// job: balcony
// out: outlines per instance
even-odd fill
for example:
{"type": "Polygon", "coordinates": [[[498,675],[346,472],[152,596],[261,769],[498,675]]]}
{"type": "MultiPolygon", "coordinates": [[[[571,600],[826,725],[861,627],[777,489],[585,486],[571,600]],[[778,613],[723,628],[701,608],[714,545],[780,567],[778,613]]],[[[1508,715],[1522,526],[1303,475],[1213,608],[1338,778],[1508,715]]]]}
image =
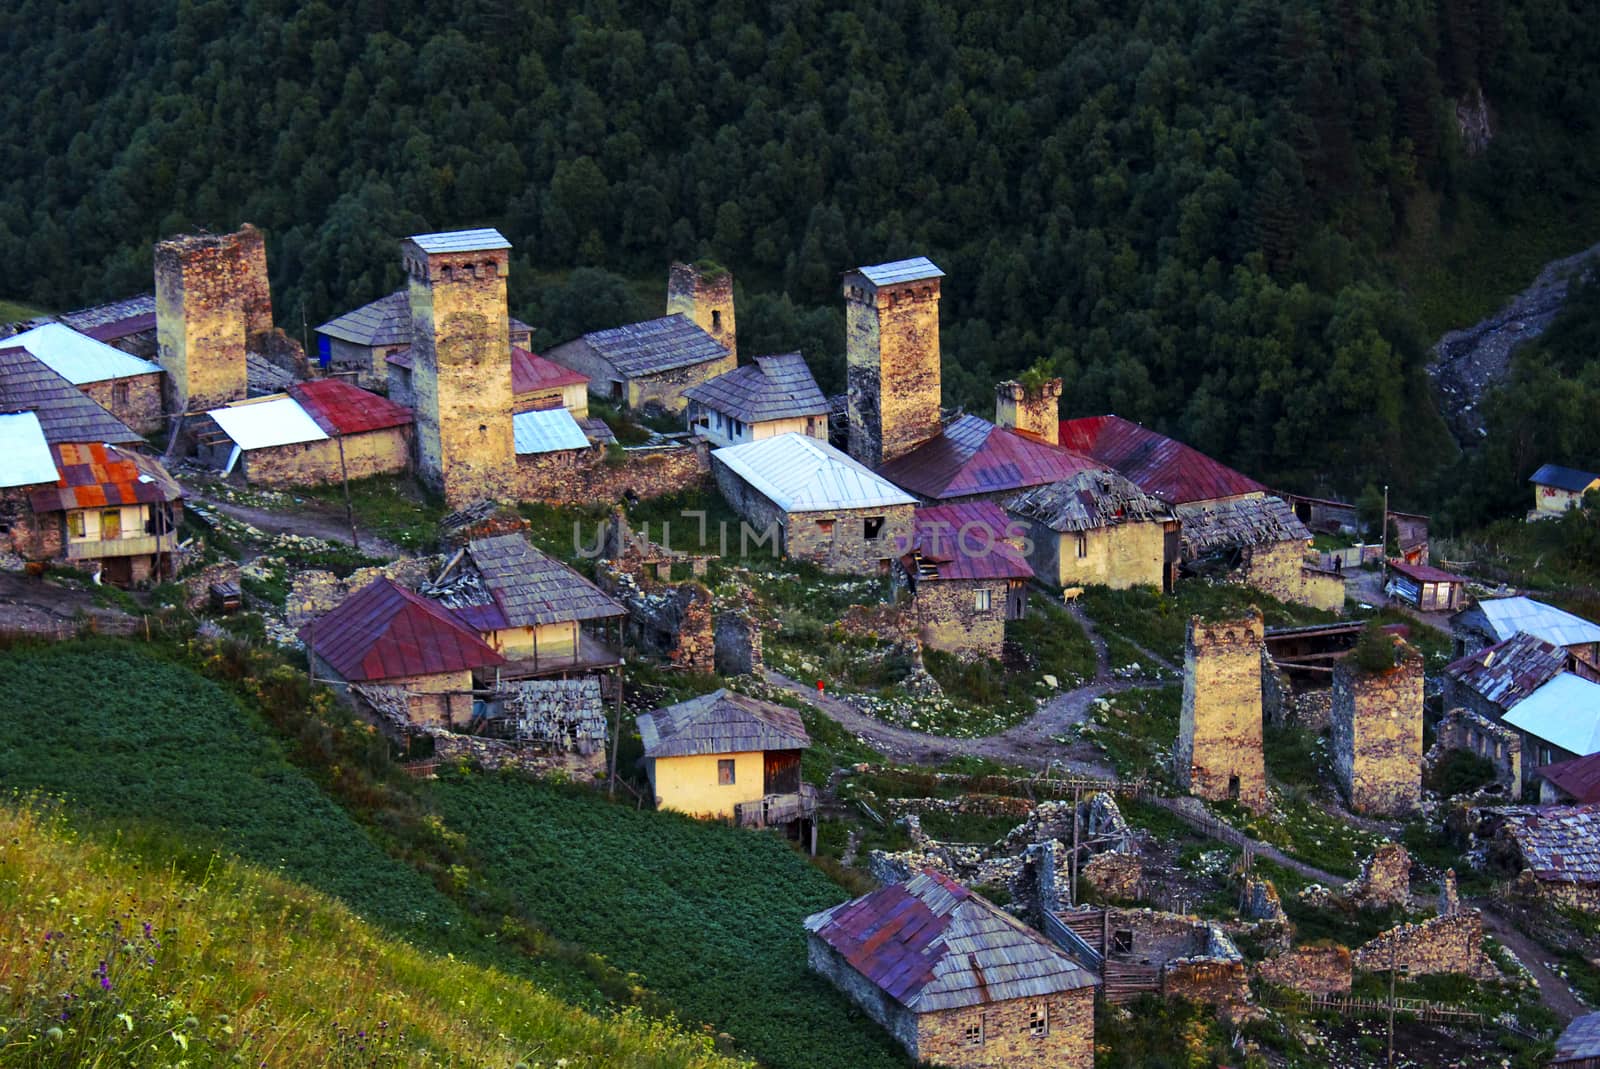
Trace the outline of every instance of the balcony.
{"type": "Polygon", "coordinates": [[[798,793],[770,794],[760,799],[736,804],[734,824],[741,827],[772,827],[814,817],[817,806],[817,792],[815,787],[809,784],[801,784],[798,793]]]}
{"type": "Polygon", "coordinates": [[[146,534],[106,540],[69,540],[66,545],[66,557],[70,560],[91,560],[115,557],[130,557],[172,552],[176,549],[177,537],[175,531],[160,535],[146,534]]]}
{"type": "Polygon", "coordinates": [[[621,656],[610,645],[587,633],[581,633],[577,645],[560,651],[535,654],[525,651],[507,655],[507,664],[495,668],[481,669],[480,674],[486,679],[498,678],[504,681],[535,678],[560,674],[578,674],[612,668],[622,663],[621,656]]]}

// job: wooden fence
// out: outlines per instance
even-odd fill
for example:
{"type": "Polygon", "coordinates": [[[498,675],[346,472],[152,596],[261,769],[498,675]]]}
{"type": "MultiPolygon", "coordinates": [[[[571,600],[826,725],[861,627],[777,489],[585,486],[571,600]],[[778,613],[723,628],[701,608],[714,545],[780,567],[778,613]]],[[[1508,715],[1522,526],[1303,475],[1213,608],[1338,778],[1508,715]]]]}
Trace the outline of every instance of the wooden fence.
{"type": "MultiPolygon", "coordinates": [[[[1415,998],[1396,997],[1392,1002],[1393,1013],[1432,1023],[1465,1024],[1480,1028],[1497,1022],[1487,1022],[1483,1013],[1451,1004],[1415,998]]],[[[1347,1016],[1389,1016],[1392,1003],[1388,1000],[1329,994],[1331,995],[1286,996],[1279,1003],[1300,1006],[1315,1011],[1332,1012],[1347,1016]]]]}

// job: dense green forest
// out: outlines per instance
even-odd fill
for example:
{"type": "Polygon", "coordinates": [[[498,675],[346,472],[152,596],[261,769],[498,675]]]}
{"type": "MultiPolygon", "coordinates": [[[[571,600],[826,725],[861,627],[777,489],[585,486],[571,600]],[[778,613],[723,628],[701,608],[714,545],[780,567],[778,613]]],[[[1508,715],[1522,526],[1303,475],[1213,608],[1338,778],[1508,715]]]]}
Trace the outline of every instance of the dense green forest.
{"type": "Polygon", "coordinates": [[[1400,501],[1434,500],[1460,470],[1422,372],[1431,339],[1393,254],[1416,235],[1447,235],[1467,217],[1479,228],[1564,222],[1600,190],[1600,23],[1568,0],[1080,0],[1067,4],[988,0],[855,0],[689,3],[372,0],[136,0],[108,7],[83,0],[13,0],[0,15],[10,60],[0,72],[0,294],[57,308],[149,288],[151,240],[200,224],[218,230],[248,219],[267,229],[279,321],[315,323],[397,285],[396,237],[421,229],[492,223],[516,243],[512,306],[550,340],[644,311],[633,279],[662,278],[669,257],[710,255],[733,267],[741,284],[740,326],[746,351],[803,346],[827,389],[843,378],[838,272],[854,264],[926,252],[947,271],[944,328],[947,401],[986,410],[994,379],[1042,362],[1067,377],[1066,413],[1115,412],[1155,424],[1284,487],[1354,492],[1369,481],[1392,483],[1400,501]],[[1496,136],[1478,155],[1467,151],[1456,114],[1487,100],[1496,136]]]}

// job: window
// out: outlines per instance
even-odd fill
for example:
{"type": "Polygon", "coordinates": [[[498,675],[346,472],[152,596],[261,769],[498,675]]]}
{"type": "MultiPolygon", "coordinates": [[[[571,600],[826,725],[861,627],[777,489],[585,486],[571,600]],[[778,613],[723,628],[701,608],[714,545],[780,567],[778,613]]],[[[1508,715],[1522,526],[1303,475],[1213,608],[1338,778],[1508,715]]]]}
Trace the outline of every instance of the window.
{"type": "Polygon", "coordinates": [[[1040,1003],[1030,1007],[1028,1031],[1031,1037],[1040,1038],[1048,1035],[1048,1004],[1040,1003]]]}
{"type": "Polygon", "coordinates": [[[835,519],[822,519],[817,521],[818,531],[822,535],[831,537],[834,531],[835,519]]]}
{"type": "Polygon", "coordinates": [[[126,406],[129,401],[129,385],[125,382],[115,382],[112,389],[113,404],[119,406],[126,406]]]}
{"type": "Polygon", "coordinates": [[[1112,933],[1109,952],[1116,954],[1128,954],[1133,952],[1134,938],[1132,929],[1119,929],[1112,933]]]}
{"type": "Polygon", "coordinates": [[[731,759],[718,759],[718,785],[733,785],[735,781],[735,761],[731,759]]]}
{"type": "Polygon", "coordinates": [[[101,516],[101,540],[107,540],[119,539],[121,535],[121,514],[120,509],[111,509],[103,512],[101,516]]]}
{"type": "Polygon", "coordinates": [[[975,610],[981,612],[988,612],[991,608],[991,592],[985,589],[976,591],[974,596],[975,606],[975,610]]]}
{"type": "Polygon", "coordinates": [[[1079,532],[1076,536],[1076,542],[1077,558],[1082,559],[1087,558],[1087,539],[1085,533],[1079,532]]]}
{"type": "Polygon", "coordinates": [[[982,1046],[984,1042],[984,1016],[980,1013],[975,1021],[967,1023],[964,1029],[964,1043],[968,1046],[982,1046]]]}
{"type": "Polygon", "coordinates": [[[872,517],[864,520],[863,525],[863,535],[865,539],[869,541],[877,539],[881,533],[884,522],[884,517],[872,517]]]}
{"type": "Polygon", "coordinates": [[[719,333],[722,328],[722,318],[720,310],[713,310],[711,318],[712,320],[712,333],[719,333]]]}
{"type": "Polygon", "coordinates": [[[67,525],[69,536],[82,539],[86,537],[86,513],[80,511],[67,513],[67,525]]]}

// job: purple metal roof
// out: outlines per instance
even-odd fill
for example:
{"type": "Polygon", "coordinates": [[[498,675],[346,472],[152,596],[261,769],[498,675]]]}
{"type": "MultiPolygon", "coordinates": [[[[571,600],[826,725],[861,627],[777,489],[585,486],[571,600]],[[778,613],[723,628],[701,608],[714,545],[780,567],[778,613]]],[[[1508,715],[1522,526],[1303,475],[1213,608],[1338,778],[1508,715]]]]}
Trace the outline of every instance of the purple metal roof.
{"type": "Polygon", "coordinates": [[[1081,452],[1119,471],[1142,489],[1174,505],[1268,491],[1264,485],[1185,444],[1112,414],[1060,421],[1060,444],[1081,452]]]}
{"type": "Polygon", "coordinates": [[[880,474],[901,487],[926,499],[943,500],[1008,492],[1062,480],[1082,471],[1101,469],[1103,465],[1081,453],[1012,431],[973,415],[965,415],[945,427],[940,434],[881,467],[880,474]]]}
{"type": "Polygon", "coordinates": [[[1582,804],[1600,802],[1600,753],[1547,765],[1537,770],[1537,775],[1553,784],[1576,802],[1582,804]]]}
{"type": "Polygon", "coordinates": [[[1020,533],[1027,526],[1011,518],[999,505],[987,500],[972,500],[919,508],[914,513],[916,554],[937,568],[938,576],[924,576],[923,580],[960,579],[1031,579],[1035,574],[1017,548],[1007,540],[1013,523],[1020,533]]]}
{"type": "Polygon", "coordinates": [[[385,579],[379,579],[344,600],[333,610],[301,629],[300,638],[345,680],[359,682],[430,675],[502,664],[506,661],[448,609],[385,579]]]}

